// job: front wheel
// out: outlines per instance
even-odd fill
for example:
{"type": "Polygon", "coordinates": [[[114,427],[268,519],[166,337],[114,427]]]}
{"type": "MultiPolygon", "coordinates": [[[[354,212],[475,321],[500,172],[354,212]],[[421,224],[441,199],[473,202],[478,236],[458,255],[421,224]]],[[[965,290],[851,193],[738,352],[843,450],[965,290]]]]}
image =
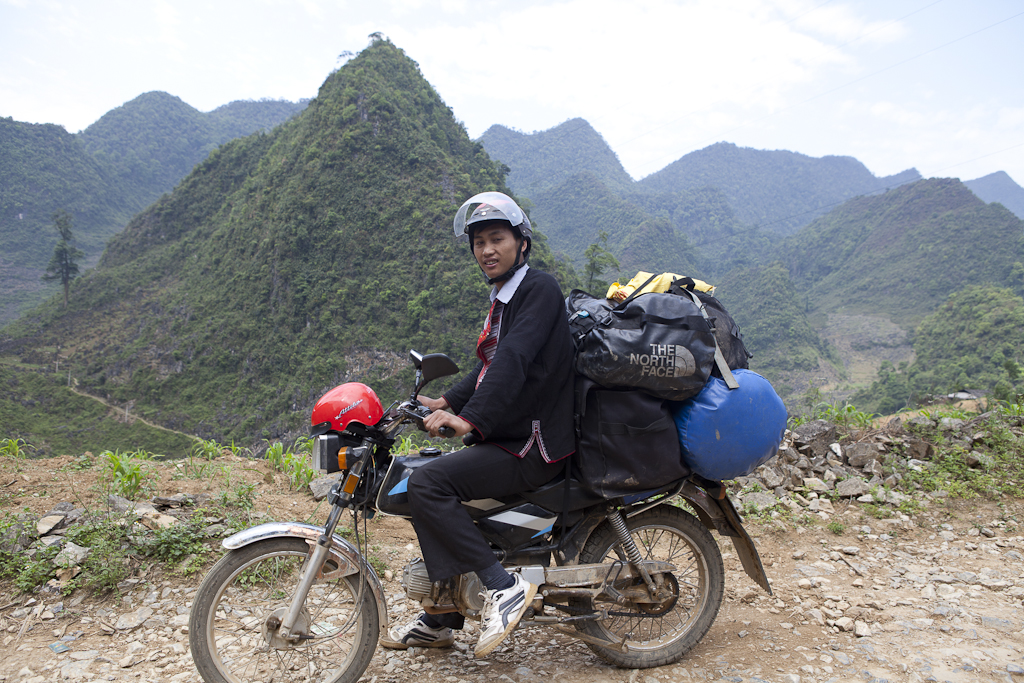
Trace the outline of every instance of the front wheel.
{"type": "MultiPolygon", "coordinates": [[[[285,640],[278,636],[276,625],[282,620],[311,548],[304,539],[287,537],[263,540],[229,552],[213,567],[194,596],[189,625],[189,638],[192,657],[201,676],[208,683],[248,683],[258,681],[309,681],[319,683],[354,683],[363,674],[373,655],[379,631],[378,613],[368,586],[360,574],[314,582],[292,633],[296,637],[285,640]]],[[[329,576],[333,567],[329,558],[322,571],[329,576]]]]}
{"type": "MultiPolygon", "coordinates": [[[[721,553],[713,537],[697,519],[680,509],[662,505],[627,520],[627,526],[636,545],[644,559],[672,563],[676,571],[661,577],[672,596],[660,602],[620,604],[610,601],[575,600],[574,607],[584,610],[608,610],[609,618],[599,621],[582,621],[577,628],[588,635],[607,641],[624,642],[626,651],[589,643],[589,647],[608,662],[621,667],[639,669],[666,665],[678,661],[704,637],[717,615],[723,598],[724,586],[724,568],[721,553]]],[[[603,524],[587,541],[578,561],[583,564],[628,561],[616,534],[609,524],[603,524]]],[[[634,586],[643,585],[642,578],[632,581],[634,586]]]]}

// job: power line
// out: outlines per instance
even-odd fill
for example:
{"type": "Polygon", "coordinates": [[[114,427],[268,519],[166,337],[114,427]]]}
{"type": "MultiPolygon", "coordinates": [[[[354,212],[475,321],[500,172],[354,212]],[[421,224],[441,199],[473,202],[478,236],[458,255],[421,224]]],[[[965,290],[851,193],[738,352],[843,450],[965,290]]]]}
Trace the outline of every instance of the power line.
{"type": "Polygon", "coordinates": [[[999,150],[963,161],[938,169],[939,172],[981,159],[996,155],[1009,150],[1024,146],[1024,142],[1022,142],[999,150]]]}

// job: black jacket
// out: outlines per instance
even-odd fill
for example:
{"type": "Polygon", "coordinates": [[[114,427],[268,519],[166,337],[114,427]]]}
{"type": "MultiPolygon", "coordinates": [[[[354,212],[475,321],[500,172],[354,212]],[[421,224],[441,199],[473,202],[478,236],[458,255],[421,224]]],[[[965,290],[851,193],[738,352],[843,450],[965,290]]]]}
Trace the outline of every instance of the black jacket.
{"type": "Polygon", "coordinates": [[[544,460],[554,462],[571,454],[575,449],[573,417],[573,349],[562,295],[556,280],[546,273],[531,268],[502,312],[497,348],[492,362],[479,387],[475,387],[482,363],[478,365],[443,396],[456,414],[471,423],[479,436],[521,457],[537,442],[544,460]]]}

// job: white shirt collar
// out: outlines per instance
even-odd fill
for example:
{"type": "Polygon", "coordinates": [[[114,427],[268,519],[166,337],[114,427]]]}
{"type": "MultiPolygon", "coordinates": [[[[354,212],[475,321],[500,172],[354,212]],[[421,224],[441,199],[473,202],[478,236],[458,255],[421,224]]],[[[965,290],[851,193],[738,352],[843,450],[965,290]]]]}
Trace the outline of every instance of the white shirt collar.
{"type": "Polygon", "coordinates": [[[490,295],[490,301],[493,303],[495,299],[499,299],[503,304],[508,304],[523,280],[529,267],[526,263],[507,281],[506,281],[500,290],[493,286],[490,295]]]}

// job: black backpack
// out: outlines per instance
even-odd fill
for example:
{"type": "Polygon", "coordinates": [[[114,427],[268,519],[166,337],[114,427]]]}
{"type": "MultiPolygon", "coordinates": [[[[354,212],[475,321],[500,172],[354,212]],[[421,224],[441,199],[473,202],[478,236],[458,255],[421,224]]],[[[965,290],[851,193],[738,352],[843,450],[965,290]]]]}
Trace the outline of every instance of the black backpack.
{"type": "MultiPolygon", "coordinates": [[[[711,294],[699,291],[694,288],[694,281],[690,278],[681,278],[674,281],[667,292],[698,299],[713,327],[716,341],[727,366],[730,370],[749,369],[749,358],[753,357],[745,348],[739,327],[719,300],[711,294]]],[[[711,374],[725,379],[717,362],[711,374]]]]}
{"type": "Polygon", "coordinates": [[[738,327],[717,299],[710,295],[694,291],[692,278],[675,280],[668,292],[638,294],[646,283],[618,305],[575,289],[566,300],[570,328],[576,349],[575,371],[605,388],[616,389],[636,389],[662,399],[681,401],[698,394],[711,374],[719,375],[731,386],[736,385],[729,369],[746,368],[749,355],[746,351],[738,327]]]}

